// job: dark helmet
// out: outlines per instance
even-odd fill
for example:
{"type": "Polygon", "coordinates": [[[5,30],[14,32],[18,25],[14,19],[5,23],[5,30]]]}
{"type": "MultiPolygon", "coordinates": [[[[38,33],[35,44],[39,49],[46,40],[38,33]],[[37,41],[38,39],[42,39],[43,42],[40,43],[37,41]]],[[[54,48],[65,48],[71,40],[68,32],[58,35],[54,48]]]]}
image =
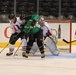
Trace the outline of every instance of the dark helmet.
{"type": "Polygon", "coordinates": [[[15,16],[15,14],[10,14],[8,17],[10,20],[14,18],[15,16]]]}
{"type": "Polygon", "coordinates": [[[20,16],[20,20],[28,20],[32,18],[30,17],[32,16],[23,14],[20,16]]]}
{"type": "Polygon", "coordinates": [[[26,19],[26,15],[24,14],[23,13],[20,17],[20,20],[25,20],[26,19]]]}

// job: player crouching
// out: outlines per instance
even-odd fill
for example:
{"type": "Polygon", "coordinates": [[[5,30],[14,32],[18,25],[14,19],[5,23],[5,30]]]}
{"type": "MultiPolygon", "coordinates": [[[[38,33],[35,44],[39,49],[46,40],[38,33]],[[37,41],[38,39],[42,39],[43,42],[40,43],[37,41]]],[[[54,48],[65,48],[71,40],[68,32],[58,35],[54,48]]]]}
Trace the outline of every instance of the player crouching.
{"type": "Polygon", "coordinates": [[[44,38],[45,47],[49,49],[52,54],[56,56],[59,55],[59,50],[57,48],[56,44],[57,42],[56,35],[54,35],[52,31],[51,24],[49,27],[48,23],[44,20],[44,17],[40,17],[39,21],[38,19],[38,24],[40,25],[42,30],[43,30],[43,34],[44,38]]]}

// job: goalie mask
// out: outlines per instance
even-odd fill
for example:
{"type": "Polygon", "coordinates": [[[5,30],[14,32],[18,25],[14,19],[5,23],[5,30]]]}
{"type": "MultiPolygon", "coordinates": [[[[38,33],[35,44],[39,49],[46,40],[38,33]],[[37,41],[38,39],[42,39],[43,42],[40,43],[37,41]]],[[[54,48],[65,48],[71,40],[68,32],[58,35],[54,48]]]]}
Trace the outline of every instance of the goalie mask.
{"type": "Polygon", "coordinates": [[[39,16],[41,17],[39,18],[38,22],[42,28],[43,25],[44,27],[44,17],[39,16]]]}
{"type": "Polygon", "coordinates": [[[40,22],[44,21],[44,17],[42,16],[40,16],[39,21],[40,22]]]}

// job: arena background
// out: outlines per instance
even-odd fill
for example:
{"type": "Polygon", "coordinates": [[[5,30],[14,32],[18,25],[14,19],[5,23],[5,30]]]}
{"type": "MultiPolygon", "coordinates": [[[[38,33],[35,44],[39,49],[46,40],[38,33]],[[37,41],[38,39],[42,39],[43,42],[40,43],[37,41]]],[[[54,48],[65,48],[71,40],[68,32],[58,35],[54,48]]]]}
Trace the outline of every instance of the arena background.
{"type": "Polygon", "coordinates": [[[68,41],[69,41],[68,36],[70,39],[70,35],[68,33],[70,29],[71,29],[71,40],[75,40],[76,38],[76,32],[75,34],[76,28],[76,0],[0,0],[0,52],[1,50],[0,57],[0,75],[76,75],[76,42],[70,44],[75,47],[72,49],[72,53],[67,53],[65,47],[64,49],[64,53],[61,53],[57,56],[53,56],[49,50],[47,51],[49,52],[45,52],[45,58],[42,59],[41,56],[40,52],[36,52],[38,53],[33,56],[29,56],[28,58],[23,58],[22,56],[22,52],[20,48],[19,49],[17,48],[19,47],[20,39],[19,39],[15,45],[16,46],[14,51],[14,53],[15,51],[17,56],[9,56],[11,57],[6,56],[6,54],[9,50],[7,46],[7,48],[4,48],[7,44],[8,43],[11,32],[10,30],[8,16],[9,14],[14,13],[18,18],[20,14],[25,14],[30,15],[36,13],[40,15],[44,16],[45,20],[49,20],[52,21],[53,19],[54,24],[49,22],[48,22],[50,26],[52,26],[53,29],[54,27],[57,31],[58,33],[59,24],[61,27],[61,37],[58,38],[58,34],[57,33],[58,42],[57,46],[61,45],[60,46],[61,48],[62,44],[65,46],[69,45],[62,41],[63,37],[64,38],[68,41]],[[72,24],[71,28],[70,27],[69,23],[65,22],[65,23],[63,22],[67,20],[71,20],[72,24]],[[63,23],[58,23],[56,22],[60,20],[63,23]],[[16,52],[17,49],[19,50],[16,52]]]}
{"type": "MultiPolygon", "coordinates": [[[[1,49],[3,47],[8,43],[11,32],[10,30],[8,16],[9,14],[13,13],[18,17],[22,14],[31,15],[35,13],[40,14],[38,15],[44,16],[45,20],[56,20],[54,21],[59,20],[63,20],[63,21],[67,20],[71,20],[72,22],[72,29],[71,34],[72,40],[75,40],[76,39],[75,35],[76,37],[75,32],[76,28],[75,24],[76,25],[75,21],[76,23],[76,0],[0,0],[0,31],[1,29],[0,34],[0,45],[1,49]]],[[[67,36],[64,36],[60,38],[59,41],[61,42],[58,42],[57,46],[60,45],[61,47],[62,43],[64,44],[62,45],[66,45],[68,44],[62,42],[63,37],[64,38],[67,38],[67,36]]],[[[56,29],[58,32],[58,25],[56,25],[56,23],[52,26],[49,22],[49,25],[56,29]]],[[[19,45],[20,41],[20,38],[15,45],[17,47],[19,45]]],[[[75,46],[76,45],[75,41],[73,44],[72,42],[72,46],[75,46]]],[[[66,35],[66,29],[65,31],[66,25],[65,28],[63,30],[66,35]]],[[[63,22],[62,24],[64,24],[63,22]]]]}

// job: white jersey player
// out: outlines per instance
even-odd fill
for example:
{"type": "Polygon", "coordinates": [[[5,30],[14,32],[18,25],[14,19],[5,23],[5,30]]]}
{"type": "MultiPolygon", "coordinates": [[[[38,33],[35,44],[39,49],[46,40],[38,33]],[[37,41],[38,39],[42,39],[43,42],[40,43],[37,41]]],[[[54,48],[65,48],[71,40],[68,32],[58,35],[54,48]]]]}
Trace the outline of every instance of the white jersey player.
{"type": "Polygon", "coordinates": [[[22,44],[22,50],[23,52],[26,51],[27,42],[26,41],[25,37],[24,32],[21,32],[20,28],[21,30],[21,26],[19,25],[21,25],[21,21],[20,18],[16,18],[14,14],[10,14],[8,18],[9,18],[10,22],[10,27],[11,25],[12,32],[9,42],[10,43],[9,52],[5,55],[9,56],[13,54],[14,49],[14,45],[19,38],[21,38],[22,44]]]}
{"type": "Polygon", "coordinates": [[[50,27],[47,22],[46,23],[43,17],[39,19],[38,23],[41,27],[41,28],[43,31],[43,35],[45,38],[48,34],[48,36],[52,35],[53,36],[51,25],[50,27]]]}

